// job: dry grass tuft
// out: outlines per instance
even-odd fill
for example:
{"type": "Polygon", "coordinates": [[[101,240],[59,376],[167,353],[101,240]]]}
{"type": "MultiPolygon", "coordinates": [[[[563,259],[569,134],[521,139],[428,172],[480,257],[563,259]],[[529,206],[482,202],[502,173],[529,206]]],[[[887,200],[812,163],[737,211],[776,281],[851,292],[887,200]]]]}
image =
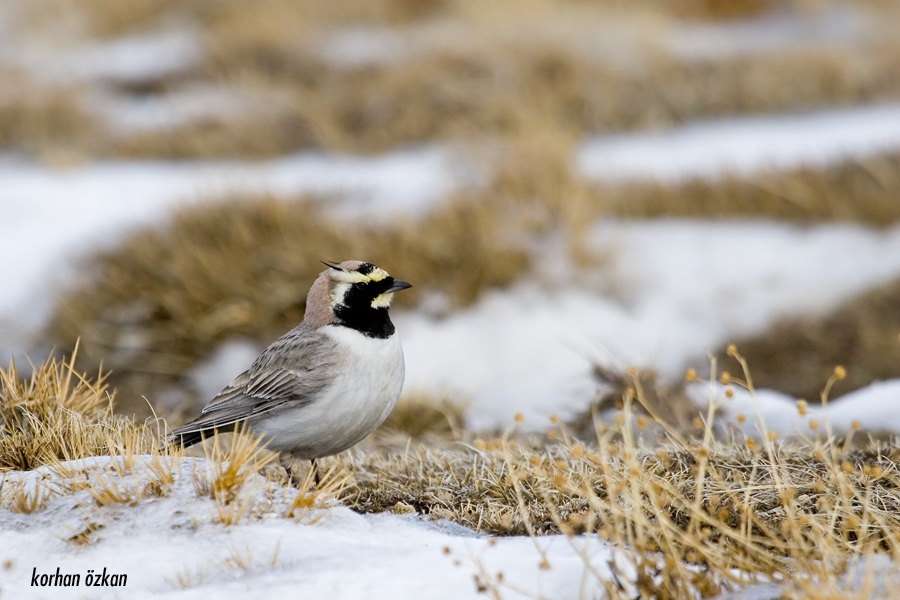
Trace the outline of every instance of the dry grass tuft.
{"type": "Polygon", "coordinates": [[[266,510],[260,503],[257,491],[246,485],[249,481],[277,460],[277,455],[264,448],[262,440],[239,426],[235,426],[234,433],[224,436],[214,435],[202,445],[202,449],[207,460],[193,465],[192,472],[192,485],[197,496],[211,498],[215,503],[213,521],[229,526],[238,524],[266,510]]]}
{"type": "Polygon", "coordinates": [[[106,526],[91,519],[84,519],[79,525],[79,527],[75,528],[67,535],[61,538],[65,541],[76,546],[84,546],[92,544],[98,540],[92,535],[101,530],[106,526]]]}
{"type": "Polygon", "coordinates": [[[567,423],[567,428],[578,440],[591,441],[596,439],[598,422],[604,414],[622,410],[625,397],[638,401],[633,410],[639,414],[634,425],[652,437],[665,436],[665,431],[649,428],[650,423],[646,417],[650,417],[654,422],[665,423],[669,429],[688,439],[702,434],[702,427],[697,428],[697,420],[701,410],[685,392],[684,382],[665,382],[653,370],[640,370],[632,369],[627,372],[620,372],[599,364],[592,366],[594,378],[602,391],[586,410],[572,417],[567,423]]]}
{"type": "Polygon", "coordinates": [[[202,447],[208,461],[196,464],[192,474],[192,482],[197,496],[207,496],[215,501],[219,510],[220,522],[230,524],[237,523],[250,506],[247,498],[240,499],[240,494],[249,478],[274,462],[276,457],[263,447],[260,439],[236,426],[233,435],[229,435],[226,442],[222,436],[214,435],[202,447]]]}
{"type": "Polygon", "coordinates": [[[150,432],[141,428],[128,419],[112,415],[112,396],[107,392],[106,377],[101,374],[95,383],[76,371],[77,344],[70,361],[64,362],[52,359],[33,369],[30,379],[22,379],[14,362],[8,369],[0,369],[0,469],[30,470],[39,466],[86,456],[93,456],[111,452],[117,445],[138,446],[145,450],[151,447],[150,432]]]}
{"type": "Polygon", "coordinates": [[[32,485],[28,481],[22,480],[15,481],[10,483],[5,480],[0,480],[0,489],[3,493],[3,508],[18,513],[30,514],[43,509],[47,502],[57,495],[54,489],[37,481],[32,485]]]}
{"type": "Polygon", "coordinates": [[[284,516],[307,524],[315,523],[323,515],[322,510],[335,503],[342,501],[351,480],[351,475],[340,469],[339,464],[335,462],[320,476],[318,484],[315,480],[315,473],[313,469],[308,470],[304,478],[297,486],[296,494],[284,516]]]}
{"type": "Polygon", "coordinates": [[[464,430],[465,420],[464,408],[459,403],[448,398],[437,399],[421,395],[408,395],[403,397],[377,432],[376,436],[381,439],[401,437],[415,440],[458,439],[464,430]]]}
{"type": "Polygon", "coordinates": [[[888,152],[868,157],[845,160],[833,165],[797,168],[781,172],[769,172],[747,177],[729,176],[718,180],[696,179],[681,184],[641,183],[594,187],[590,192],[609,214],[626,217],[645,218],[671,217],[694,218],[764,218],[798,222],[845,221],[881,227],[900,222],[900,204],[896,200],[900,192],[900,152],[888,152]]]}
{"type": "Polygon", "coordinates": [[[23,75],[0,68],[0,149],[24,152],[48,163],[67,166],[82,159],[92,151],[93,140],[100,130],[98,121],[84,108],[83,100],[84,90],[75,87],[55,86],[47,87],[36,84],[23,75]]]}

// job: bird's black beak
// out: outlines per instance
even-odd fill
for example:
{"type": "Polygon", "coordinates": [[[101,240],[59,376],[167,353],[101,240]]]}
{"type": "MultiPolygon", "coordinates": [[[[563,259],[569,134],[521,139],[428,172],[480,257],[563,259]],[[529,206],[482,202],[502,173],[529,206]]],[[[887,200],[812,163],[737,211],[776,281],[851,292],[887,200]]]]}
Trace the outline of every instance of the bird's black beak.
{"type": "Polygon", "coordinates": [[[393,284],[387,291],[389,293],[397,292],[412,287],[412,284],[401,280],[394,279],[393,284]]]}

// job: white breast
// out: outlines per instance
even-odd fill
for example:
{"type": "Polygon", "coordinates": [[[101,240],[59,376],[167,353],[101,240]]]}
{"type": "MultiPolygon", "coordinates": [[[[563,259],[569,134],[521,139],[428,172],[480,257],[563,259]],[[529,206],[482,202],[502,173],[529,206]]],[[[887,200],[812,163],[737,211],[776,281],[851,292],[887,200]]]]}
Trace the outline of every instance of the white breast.
{"type": "Polygon", "coordinates": [[[396,334],[386,339],[370,338],[350,328],[339,326],[326,326],[321,329],[335,341],[343,357],[335,371],[334,382],[326,388],[323,394],[308,405],[292,410],[272,414],[253,424],[254,430],[270,439],[268,445],[275,450],[290,451],[300,458],[315,458],[338,453],[356,444],[377,428],[386,418],[394,407],[402,389],[405,371],[401,345],[396,334]]]}

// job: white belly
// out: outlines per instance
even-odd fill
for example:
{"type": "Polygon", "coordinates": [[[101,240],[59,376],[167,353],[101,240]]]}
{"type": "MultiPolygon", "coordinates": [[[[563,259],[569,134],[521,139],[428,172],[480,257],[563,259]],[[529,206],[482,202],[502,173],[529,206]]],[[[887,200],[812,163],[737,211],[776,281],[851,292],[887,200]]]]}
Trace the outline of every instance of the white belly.
{"type": "Polygon", "coordinates": [[[335,381],[326,388],[321,396],[305,406],[265,415],[258,421],[252,423],[253,429],[268,438],[268,446],[274,450],[291,452],[300,458],[310,459],[336,454],[358,443],[378,427],[387,417],[397,402],[404,380],[404,363],[401,345],[396,334],[385,340],[368,337],[350,328],[338,326],[324,326],[324,332],[335,340],[346,353],[346,357],[336,370],[335,381]]]}

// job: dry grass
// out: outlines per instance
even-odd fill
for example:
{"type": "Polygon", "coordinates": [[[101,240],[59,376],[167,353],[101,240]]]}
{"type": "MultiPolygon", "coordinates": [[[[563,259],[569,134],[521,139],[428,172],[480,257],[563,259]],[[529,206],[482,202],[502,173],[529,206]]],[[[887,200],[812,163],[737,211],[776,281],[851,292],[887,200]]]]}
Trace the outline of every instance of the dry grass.
{"type": "Polygon", "coordinates": [[[399,438],[405,441],[411,439],[421,441],[455,439],[461,437],[464,430],[465,419],[463,406],[449,398],[436,399],[421,395],[404,395],[378,431],[377,435],[381,438],[380,443],[384,444],[385,438],[399,438]]]}
{"type": "Polygon", "coordinates": [[[668,382],[651,370],[638,370],[633,368],[626,372],[620,372],[599,364],[594,364],[592,368],[594,378],[601,391],[586,409],[567,420],[566,427],[573,437],[582,441],[591,442],[596,438],[598,424],[611,412],[623,410],[625,397],[636,395],[636,389],[640,390],[639,401],[633,409],[639,414],[636,423],[644,432],[643,439],[666,440],[666,429],[646,428],[648,415],[658,422],[665,423],[668,431],[673,431],[687,439],[692,439],[703,433],[702,410],[686,392],[684,381],[668,382]]]}
{"type": "MultiPolygon", "coordinates": [[[[268,27],[270,31],[303,31],[307,28],[367,24],[401,25],[440,17],[459,18],[478,21],[492,18],[498,13],[508,13],[523,9],[541,12],[554,11],[578,11],[580,2],[569,0],[532,0],[525,4],[508,0],[497,2],[487,11],[482,3],[472,0],[345,0],[325,4],[314,0],[262,0],[254,4],[254,11],[238,2],[209,3],[202,0],[135,0],[125,4],[111,0],[94,0],[75,2],[71,0],[35,0],[31,19],[39,20],[51,18],[71,11],[75,8],[82,13],[80,18],[92,34],[107,37],[131,34],[154,29],[169,19],[186,20],[204,25],[250,23],[247,29],[268,27]]],[[[773,3],[767,0],[751,0],[736,4],[717,0],[679,0],[661,5],[653,2],[628,3],[629,7],[682,17],[712,19],[757,16],[773,8],[773,3]]],[[[623,12],[623,3],[619,0],[606,0],[591,7],[594,12],[614,16],[623,12]]],[[[827,0],[811,2],[781,3],[809,8],[816,5],[828,6],[827,0]]]]}
{"type": "Polygon", "coordinates": [[[194,485],[198,495],[208,495],[213,499],[226,504],[232,503],[251,475],[263,469],[274,461],[272,453],[264,450],[257,439],[245,432],[236,430],[228,445],[222,444],[219,436],[213,436],[207,454],[211,461],[212,466],[208,475],[200,471],[195,472],[194,485]]]}
{"type": "Polygon", "coordinates": [[[23,379],[14,363],[4,370],[0,369],[0,469],[30,470],[43,465],[82,457],[108,453],[110,449],[127,441],[128,448],[138,444],[146,451],[150,445],[141,428],[130,420],[113,414],[112,401],[103,375],[95,382],[88,379],[74,368],[78,349],[67,363],[52,359],[37,367],[29,379],[23,379]]]}
{"type": "Polygon", "coordinates": [[[243,20],[244,28],[258,30],[265,27],[275,27],[282,31],[305,31],[311,27],[334,26],[357,23],[402,23],[436,14],[445,3],[441,0],[344,0],[332,3],[323,3],[312,0],[261,0],[255,3],[253,10],[239,2],[208,3],[202,0],[135,0],[126,4],[112,0],[92,0],[85,2],[69,0],[39,0],[34,3],[31,18],[39,22],[43,19],[77,10],[83,23],[91,34],[102,37],[113,37],[138,33],[155,29],[172,21],[183,21],[202,26],[238,26],[243,20]]]}
{"type": "Polygon", "coordinates": [[[728,176],[717,180],[696,179],[680,184],[633,184],[607,187],[597,186],[591,192],[610,214],[626,217],[653,218],[672,216],[690,218],[766,218],[797,222],[846,221],[881,227],[900,222],[900,153],[888,152],[864,158],[849,159],[824,167],[802,167],[780,172],[765,172],[749,177],[728,176]]]}
{"type": "Polygon", "coordinates": [[[23,75],[0,67],[0,150],[24,152],[45,162],[67,166],[82,159],[91,152],[93,139],[100,131],[99,123],[84,107],[83,100],[84,90],[76,87],[47,87],[36,85],[23,75]]]}
{"type": "Polygon", "coordinates": [[[142,130],[124,135],[114,135],[105,141],[103,155],[121,158],[160,158],[170,160],[184,160],[202,157],[228,157],[255,158],[270,157],[290,153],[302,148],[316,147],[320,145],[309,119],[293,111],[279,111],[277,108],[264,114],[241,117],[211,117],[191,121],[173,130],[167,128],[142,130]]]}
{"type": "Polygon", "coordinates": [[[49,487],[37,482],[32,486],[25,481],[18,481],[11,483],[4,481],[0,488],[3,493],[3,507],[13,512],[25,514],[30,514],[42,509],[48,501],[57,495],[55,491],[49,487]]]}

